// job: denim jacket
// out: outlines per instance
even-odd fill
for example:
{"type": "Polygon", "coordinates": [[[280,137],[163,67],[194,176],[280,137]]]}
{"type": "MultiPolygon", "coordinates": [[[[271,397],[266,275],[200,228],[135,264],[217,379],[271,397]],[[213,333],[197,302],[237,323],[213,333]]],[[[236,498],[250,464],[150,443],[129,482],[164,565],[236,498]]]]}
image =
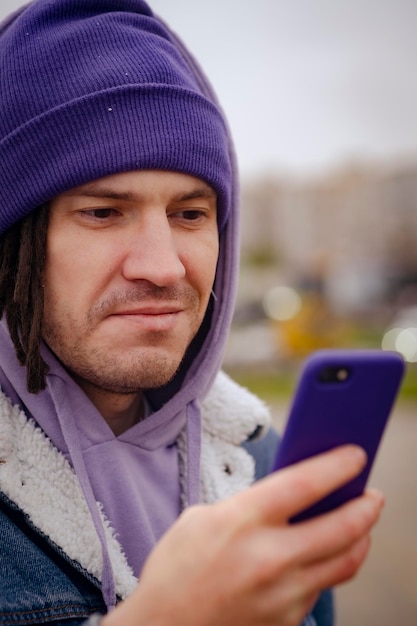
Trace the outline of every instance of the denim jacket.
{"type": "MultiPolygon", "coordinates": [[[[17,502],[6,493],[1,478],[2,467],[11,470],[7,455],[14,456],[0,421],[0,571],[1,582],[0,599],[0,625],[22,625],[51,623],[57,626],[91,626],[96,616],[106,612],[101,592],[99,576],[94,575],[94,570],[82,564],[82,554],[79,559],[70,557],[62,539],[62,533],[58,531],[56,537],[42,531],[34,521],[37,515],[25,510],[21,502],[17,502]]],[[[244,443],[237,457],[244,464],[247,456],[255,468],[255,477],[259,478],[269,472],[278,441],[276,433],[271,428],[263,439],[244,443]]],[[[331,626],[333,621],[332,598],[327,592],[321,598],[312,615],[304,621],[303,626],[331,626]]],[[[223,394],[227,387],[229,395],[231,390],[228,381],[224,380],[223,394]]],[[[65,526],[65,510],[58,519],[62,519],[62,526],[65,526]]],[[[215,439],[212,427],[207,440],[215,439]]],[[[25,433],[32,426],[24,423],[25,433]]],[[[208,452],[207,461],[213,462],[208,452]]],[[[120,599],[127,594],[119,593],[120,599]]],[[[212,440],[207,446],[215,445],[212,440]]],[[[226,445],[223,453],[228,454],[226,445]]],[[[201,460],[204,466],[204,452],[201,460]]],[[[16,478],[12,475],[9,482],[16,478]]],[[[23,452],[17,450],[17,456],[23,452]]]]}
{"type": "Polygon", "coordinates": [[[22,511],[17,508],[4,494],[0,494],[0,574],[1,580],[0,605],[0,624],[9,625],[21,625],[51,623],[58,625],[78,626],[95,612],[104,613],[106,609],[101,593],[100,582],[83,569],[77,562],[73,561],[34,526],[22,511]]]}

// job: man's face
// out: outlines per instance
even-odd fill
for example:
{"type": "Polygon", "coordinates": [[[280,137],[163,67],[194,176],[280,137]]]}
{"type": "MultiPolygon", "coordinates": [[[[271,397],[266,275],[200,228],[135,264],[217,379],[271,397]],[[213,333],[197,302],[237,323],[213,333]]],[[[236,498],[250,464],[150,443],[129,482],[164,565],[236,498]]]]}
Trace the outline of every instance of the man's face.
{"type": "Polygon", "coordinates": [[[195,177],[166,171],[138,171],[112,175],[74,189],[55,198],[51,204],[44,281],[45,288],[44,339],[88,394],[90,388],[125,394],[162,386],[174,376],[189,344],[197,332],[204,317],[214,280],[218,255],[218,236],[216,216],[216,196],[212,188],[195,177]]]}

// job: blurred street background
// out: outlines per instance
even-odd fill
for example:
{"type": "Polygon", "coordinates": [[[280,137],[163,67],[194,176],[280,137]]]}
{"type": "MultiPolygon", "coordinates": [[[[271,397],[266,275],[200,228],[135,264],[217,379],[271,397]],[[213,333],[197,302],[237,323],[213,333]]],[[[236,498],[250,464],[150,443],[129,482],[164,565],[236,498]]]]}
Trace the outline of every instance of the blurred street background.
{"type": "MultiPolygon", "coordinates": [[[[388,503],[376,532],[370,558],[358,578],[337,591],[338,626],[415,626],[417,622],[417,540],[413,534],[417,523],[417,217],[417,81],[415,68],[417,56],[417,2],[413,0],[256,0],[148,0],[151,7],[175,29],[193,51],[215,87],[234,134],[242,181],[242,268],[236,312],[225,360],[225,368],[246,386],[259,394],[271,405],[276,423],[282,429],[301,362],[313,350],[324,347],[379,348],[399,351],[407,361],[407,376],[383,442],[371,482],[385,491],[388,503]]],[[[22,0],[1,0],[0,19],[23,4],[22,0]]]]}
{"type": "MultiPolygon", "coordinates": [[[[414,626],[417,622],[417,543],[414,535],[417,522],[417,473],[416,469],[417,413],[417,167],[411,164],[406,166],[348,168],[306,184],[265,182],[244,188],[242,271],[238,304],[225,362],[226,369],[242,383],[260,395],[271,405],[275,422],[281,431],[285,423],[291,398],[302,362],[311,351],[325,347],[370,348],[396,350],[402,354],[407,364],[405,380],[379,452],[371,483],[384,491],[388,502],[374,536],[371,552],[365,566],[354,581],[339,588],[336,595],[337,626],[414,626]]],[[[378,395],[378,389],[370,389],[369,393],[378,395]]]]}

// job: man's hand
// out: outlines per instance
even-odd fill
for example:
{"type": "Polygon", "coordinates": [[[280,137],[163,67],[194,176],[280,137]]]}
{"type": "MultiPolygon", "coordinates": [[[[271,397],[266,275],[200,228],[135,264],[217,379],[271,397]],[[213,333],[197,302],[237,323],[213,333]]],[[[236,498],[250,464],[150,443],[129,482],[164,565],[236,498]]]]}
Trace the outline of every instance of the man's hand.
{"type": "Polygon", "coordinates": [[[354,576],[364,560],[369,547],[369,533],[379,516],[384,498],[377,492],[371,491],[334,511],[304,522],[288,524],[290,518],[360,473],[365,463],[365,453],[357,447],[345,446],[282,470],[260,481],[250,488],[220,503],[189,508],[165,535],[152,552],[144,568],[136,591],[103,620],[103,626],[146,626],[298,626],[314,603],[321,590],[347,580],[354,576]]]}

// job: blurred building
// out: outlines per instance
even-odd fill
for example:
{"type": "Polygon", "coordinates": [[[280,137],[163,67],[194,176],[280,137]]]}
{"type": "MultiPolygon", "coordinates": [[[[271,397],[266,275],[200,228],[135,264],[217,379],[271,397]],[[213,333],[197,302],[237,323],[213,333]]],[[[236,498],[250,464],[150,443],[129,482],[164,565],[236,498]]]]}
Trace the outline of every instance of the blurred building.
{"type": "Polygon", "coordinates": [[[263,261],[274,267],[282,280],[305,287],[321,287],[334,308],[346,311],[358,311],[378,304],[417,300],[417,165],[350,167],[330,173],[320,179],[305,181],[284,179],[274,180],[270,177],[254,181],[243,188],[242,256],[247,263],[263,261]]]}

